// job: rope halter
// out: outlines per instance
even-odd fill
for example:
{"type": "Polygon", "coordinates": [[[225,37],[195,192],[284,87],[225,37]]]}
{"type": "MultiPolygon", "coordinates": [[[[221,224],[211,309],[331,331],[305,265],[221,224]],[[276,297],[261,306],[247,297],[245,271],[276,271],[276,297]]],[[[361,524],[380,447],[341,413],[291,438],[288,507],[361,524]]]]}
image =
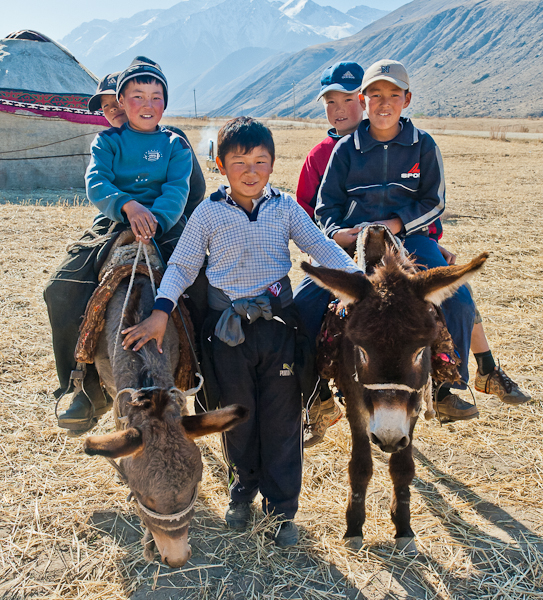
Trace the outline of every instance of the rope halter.
{"type": "MultiPolygon", "coordinates": [[[[151,510],[148,508],[136,497],[137,504],[142,513],[154,520],[159,521],[157,528],[166,531],[174,531],[188,526],[192,517],[191,512],[193,511],[198,495],[198,485],[196,485],[189,505],[183,510],[174,514],[161,514],[151,510]],[[178,521],[182,522],[170,526],[166,524],[170,523],[174,523],[178,521]]],[[[131,493],[129,498],[135,496],[131,493]]]]}

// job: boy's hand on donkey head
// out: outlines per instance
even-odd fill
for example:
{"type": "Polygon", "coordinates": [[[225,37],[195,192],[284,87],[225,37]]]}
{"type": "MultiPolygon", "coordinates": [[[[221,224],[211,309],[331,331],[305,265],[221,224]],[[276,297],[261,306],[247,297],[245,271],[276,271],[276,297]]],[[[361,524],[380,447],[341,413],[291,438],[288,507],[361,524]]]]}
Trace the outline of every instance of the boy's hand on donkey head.
{"type": "Polygon", "coordinates": [[[131,228],[136,238],[136,241],[142,241],[146,244],[150,243],[150,239],[155,236],[158,222],[157,220],[151,211],[136,201],[128,201],[122,208],[123,212],[127,215],[131,228]]]}
{"type": "Polygon", "coordinates": [[[148,341],[155,339],[157,343],[157,348],[160,354],[163,352],[162,345],[166,329],[169,315],[161,310],[154,310],[149,318],[136,325],[125,329],[121,332],[125,337],[122,343],[123,350],[129,350],[132,345],[135,344],[132,350],[137,351],[141,349],[148,341]]]}
{"type": "Polygon", "coordinates": [[[357,240],[358,233],[361,231],[362,227],[356,227],[352,228],[346,228],[338,230],[334,235],[333,238],[334,241],[343,248],[347,248],[357,240]]]}

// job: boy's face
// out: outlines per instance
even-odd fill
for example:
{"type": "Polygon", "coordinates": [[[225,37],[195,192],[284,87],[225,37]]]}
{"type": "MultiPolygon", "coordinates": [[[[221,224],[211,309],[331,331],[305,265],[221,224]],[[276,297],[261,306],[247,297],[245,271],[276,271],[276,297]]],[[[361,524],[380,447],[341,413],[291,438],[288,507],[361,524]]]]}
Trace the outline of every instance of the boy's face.
{"type": "Polygon", "coordinates": [[[227,153],[224,158],[224,162],[217,158],[217,164],[221,174],[227,176],[230,187],[230,194],[233,199],[249,210],[253,207],[249,204],[251,200],[260,198],[262,191],[268,182],[273,170],[273,161],[269,151],[261,144],[245,154],[239,149],[227,153]]]}
{"type": "Polygon", "coordinates": [[[411,93],[401,89],[390,81],[381,80],[373,83],[365,89],[361,97],[363,106],[367,112],[370,123],[370,134],[376,139],[380,141],[388,141],[394,138],[399,132],[399,120],[403,109],[409,106],[411,99],[411,93]]]}
{"type": "Polygon", "coordinates": [[[120,106],[114,94],[103,94],[101,97],[101,107],[105,117],[112,127],[121,127],[128,119],[124,110],[120,106]]]}
{"type": "Polygon", "coordinates": [[[363,118],[364,107],[357,91],[350,93],[344,93],[336,90],[327,92],[323,95],[323,100],[327,118],[330,124],[334,127],[339,135],[343,136],[354,132],[358,127],[363,118]]]}
{"type": "Polygon", "coordinates": [[[155,130],[164,112],[164,97],[162,84],[157,82],[142,84],[137,83],[133,80],[129,80],[125,86],[122,93],[119,98],[119,104],[120,108],[125,110],[130,126],[137,131],[150,132],[155,130]]]}

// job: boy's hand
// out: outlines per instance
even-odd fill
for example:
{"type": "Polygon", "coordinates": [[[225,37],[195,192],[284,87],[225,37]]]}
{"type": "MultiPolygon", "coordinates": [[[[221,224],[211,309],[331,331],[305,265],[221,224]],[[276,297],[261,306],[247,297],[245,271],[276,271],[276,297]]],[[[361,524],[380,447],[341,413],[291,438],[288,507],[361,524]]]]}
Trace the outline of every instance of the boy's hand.
{"type": "Polygon", "coordinates": [[[132,230],[137,242],[142,241],[146,244],[149,244],[151,238],[153,238],[156,232],[158,222],[157,220],[150,210],[133,199],[122,206],[121,211],[125,213],[129,221],[132,230]]]}
{"type": "Polygon", "coordinates": [[[375,223],[384,225],[388,227],[392,234],[396,235],[402,231],[403,223],[399,217],[393,217],[395,218],[385,220],[377,221],[375,223]]]}
{"type": "Polygon", "coordinates": [[[356,241],[358,234],[362,229],[362,227],[355,227],[353,228],[347,228],[338,230],[334,235],[333,238],[334,241],[343,248],[347,248],[352,245],[356,241]]]}
{"type": "Polygon", "coordinates": [[[162,345],[168,321],[169,315],[161,310],[153,310],[150,317],[149,317],[137,325],[125,329],[121,333],[126,335],[122,343],[123,350],[128,350],[132,344],[137,343],[131,350],[137,351],[143,347],[145,343],[152,339],[156,339],[158,352],[163,353],[162,345]]]}
{"type": "Polygon", "coordinates": [[[446,261],[448,265],[454,265],[456,262],[456,255],[446,249],[439,244],[437,244],[439,250],[443,257],[446,261]]]}

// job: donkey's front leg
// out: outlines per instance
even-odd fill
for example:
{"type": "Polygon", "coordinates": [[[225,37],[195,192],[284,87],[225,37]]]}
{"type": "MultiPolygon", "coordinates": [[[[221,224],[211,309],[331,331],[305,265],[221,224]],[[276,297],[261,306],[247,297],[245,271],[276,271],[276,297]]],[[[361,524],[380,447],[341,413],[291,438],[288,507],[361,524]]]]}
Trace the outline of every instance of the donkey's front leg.
{"type": "Polygon", "coordinates": [[[348,546],[356,550],[361,548],[363,539],[362,528],[365,521],[365,500],[367,488],[373,473],[370,443],[365,429],[353,427],[351,422],[352,440],[352,454],[349,466],[350,491],[346,514],[347,530],[344,537],[348,546]]]}
{"type": "MultiPolygon", "coordinates": [[[[393,485],[393,493],[391,507],[391,517],[396,529],[396,547],[405,552],[414,555],[417,551],[414,539],[414,533],[411,528],[410,523],[410,491],[409,487],[415,475],[415,469],[412,451],[412,441],[406,448],[391,455],[389,463],[389,470],[393,485]]],[[[412,430],[410,438],[412,439],[412,430]]]]}

